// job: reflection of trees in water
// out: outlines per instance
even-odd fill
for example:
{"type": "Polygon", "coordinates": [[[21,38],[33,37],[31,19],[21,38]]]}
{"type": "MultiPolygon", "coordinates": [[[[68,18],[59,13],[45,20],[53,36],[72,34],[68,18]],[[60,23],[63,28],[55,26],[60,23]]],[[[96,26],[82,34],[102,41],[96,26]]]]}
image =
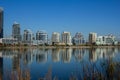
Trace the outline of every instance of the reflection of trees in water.
{"type": "Polygon", "coordinates": [[[118,80],[120,80],[120,76],[119,78],[120,74],[120,62],[117,62],[117,63],[110,59],[106,59],[108,60],[104,60],[102,63],[101,61],[99,67],[98,64],[93,62],[89,62],[85,63],[85,61],[82,65],[82,76],[78,75],[82,78],[79,79],[84,80],[115,80],[113,79],[118,80]]]}
{"type": "Polygon", "coordinates": [[[21,70],[19,71],[12,71],[8,73],[9,74],[5,76],[8,76],[5,78],[8,78],[4,80],[30,80],[30,71],[28,70],[21,70]]]}
{"type": "MultiPolygon", "coordinates": [[[[113,59],[116,53],[118,53],[118,50],[114,48],[108,48],[106,49],[100,48],[98,49],[89,49],[89,61],[84,60],[80,63],[82,67],[82,73],[80,70],[80,74],[75,74],[79,71],[74,72],[74,75],[73,73],[72,78],[70,77],[71,79],[69,80],[80,80],[78,79],[83,80],[111,80],[115,79],[116,80],[120,80],[120,63],[118,59],[118,62],[117,62],[113,60],[110,59],[113,59]],[[96,61],[99,59],[103,60],[99,62],[96,61]],[[77,75],[77,79],[76,77],[77,75]],[[104,66],[106,67],[103,67],[104,66]]],[[[75,49],[77,50],[73,50],[73,53],[74,55],[80,53],[79,50],[75,49]]]]}
{"type": "MultiPolygon", "coordinates": [[[[120,66],[116,65],[116,63],[117,62],[115,62],[112,60],[111,60],[114,56],[115,52],[116,54],[117,52],[118,51],[112,48],[110,48],[104,49],[101,48],[97,49],[89,49],[89,61],[87,62],[84,61],[82,65],[83,71],[82,79],[93,80],[93,79],[98,80],[98,79],[103,80],[107,80],[111,79],[114,80],[112,79],[119,80],[120,78],[119,79],[120,74],[120,66]],[[102,61],[98,62],[96,61],[99,59],[101,59],[102,57],[102,61]],[[104,58],[106,59],[103,59],[104,58]]],[[[120,65],[120,62],[117,63],[118,64],[120,65]]]]}
{"type": "MultiPolygon", "coordinates": [[[[29,68],[23,69],[21,68],[20,61],[20,54],[17,54],[17,56],[14,56],[12,59],[12,69],[10,70],[6,70],[3,72],[8,73],[4,75],[7,76],[3,78],[6,80],[30,80],[30,72],[29,68]]],[[[25,68],[25,67],[24,66],[24,68],[25,68]]]]}
{"type": "Polygon", "coordinates": [[[3,57],[0,56],[0,80],[3,80],[3,57]]]}

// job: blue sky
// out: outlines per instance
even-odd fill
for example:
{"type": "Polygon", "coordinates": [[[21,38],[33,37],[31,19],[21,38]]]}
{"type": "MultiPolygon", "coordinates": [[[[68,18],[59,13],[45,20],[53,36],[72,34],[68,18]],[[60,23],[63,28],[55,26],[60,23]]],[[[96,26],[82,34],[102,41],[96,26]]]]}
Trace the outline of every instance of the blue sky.
{"type": "Polygon", "coordinates": [[[14,22],[15,21],[21,24],[21,31],[23,34],[23,30],[26,29],[30,29],[35,33],[39,30],[46,30],[48,33],[50,37],[51,35],[51,33],[55,31],[58,32],[62,33],[64,31],[70,31],[73,36],[76,32],[82,32],[86,37],[89,33],[90,32],[96,32],[100,35],[105,35],[111,33],[118,35],[120,34],[119,29],[120,31],[120,0],[0,0],[0,6],[4,8],[4,32],[5,36],[8,35],[8,36],[11,35],[12,29],[12,25],[14,22]]]}

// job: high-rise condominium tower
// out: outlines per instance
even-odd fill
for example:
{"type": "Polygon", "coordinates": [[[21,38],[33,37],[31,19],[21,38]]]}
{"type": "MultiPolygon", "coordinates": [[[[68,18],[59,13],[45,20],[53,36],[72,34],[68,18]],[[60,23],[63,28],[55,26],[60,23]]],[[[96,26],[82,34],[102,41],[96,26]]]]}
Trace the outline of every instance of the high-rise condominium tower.
{"type": "Polygon", "coordinates": [[[65,30],[62,34],[62,42],[66,44],[67,45],[72,45],[71,39],[71,35],[70,32],[65,32],[65,30]]]}
{"type": "Polygon", "coordinates": [[[57,32],[53,32],[52,35],[52,43],[54,44],[55,43],[59,43],[60,41],[60,34],[57,32]]]}
{"type": "Polygon", "coordinates": [[[48,39],[48,34],[44,31],[37,31],[36,36],[36,40],[39,40],[43,42],[41,43],[47,43],[48,39]]]}
{"type": "Polygon", "coordinates": [[[95,43],[97,38],[97,33],[91,32],[89,34],[89,43],[95,43]]]}
{"type": "Polygon", "coordinates": [[[33,38],[34,36],[31,30],[30,29],[26,29],[25,31],[24,29],[23,40],[25,43],[32,43],[33,42],[33,38]]]}
{"type": "Polygon", "coordinates": [[[12,27],[12,34],[13,38],[15,38],[19,41],[21,41],[21,37],[20,28],[20,24],[16,22],[15,21],[12,27]]]}

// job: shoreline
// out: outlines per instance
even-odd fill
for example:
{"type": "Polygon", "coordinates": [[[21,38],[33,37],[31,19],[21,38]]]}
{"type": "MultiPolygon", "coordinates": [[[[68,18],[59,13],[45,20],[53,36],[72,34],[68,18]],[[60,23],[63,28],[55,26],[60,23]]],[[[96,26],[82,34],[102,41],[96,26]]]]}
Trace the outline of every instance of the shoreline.
{"type": "Polygon", "coordinates": [[[116,46],[113,45],[101,46],[102,45],[98,46],[93,45],[91,46],[82,45],[80,46],[0,46],[0,49],[28,49],[29,48],[34,49],[38,48],[39,49],[44,49],[42,48],[47,49],[54,49],[58,48],[62,49],[71,48],[75,49],[84,48],[120,48],[120,45],[114,45],[116,46]]]}

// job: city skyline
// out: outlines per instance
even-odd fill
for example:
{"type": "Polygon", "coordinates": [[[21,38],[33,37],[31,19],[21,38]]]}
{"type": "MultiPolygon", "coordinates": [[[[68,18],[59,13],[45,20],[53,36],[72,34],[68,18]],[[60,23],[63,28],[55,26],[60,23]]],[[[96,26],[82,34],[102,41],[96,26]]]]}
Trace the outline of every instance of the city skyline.
{"type": "MultiPolygon", "coordinates": [[[[59,42],[54,40],[57,40],[59,38],[59,32],[57,32],[58,34],[56,35],[57,34],[52,34],[51,41],[49,37],[48,39],[48,35],[46,31],[42,31],[38,30],[36,34],[36,38],[35,39],[34,32],[31,32],[33,31],[29,29],[25,29],[23,34],[23,38],[22,40],[21,31],[20,24],[16,22],[13,23],[12,28],[12,36],[8,36],[12,38],[2,37],[4,36],[3,33],[3,27],[4,29],[3,24],[4,20],[3,15],[4,15],[3,13],[3,9],[4,8],[0,7],[0,43],[5,44],[3,43],[8,44],[14,44],[12,43],[18,44],[19,42],[23,42],[24,44],[39,45],[80,45],[85,44],[84,41],[85,41],[83,35],[79,32],[76,33],[75,37],[72,38],[71,32],[65,31],[63,31],[62,35],[61,33],[61,38],[59,42]]],[[[97,36],[97,33],[93,32],[91,32],[89,33],[89,37],[90,38],[86,39],[86,44],[90,44],[103,45],[118,45],[119,43],[119,37],[116,37],[112,34],[107,35],[109,36],[97,36]]]]}
{"type": "Polygon", "coordinates": [[[120,4],[119,6],[120,1],[116,0],[112,1],[114,0],[106,1],[108,0],[101,1],[103,0],[90,0],[92,1],[84,0],[86,1],[80,0],[72,0],[68,1],[58,0],[57,1],[53,0],[49,1],[45,0],[45,1],[40,0],[39,2],[38,0],[32,1],[34,0],[26,1],[23,0],[19,1],[11,0],[11,2],[10,2],[8,0],[4,1],[0,1],[0,6],[3,7],[4,11],[4,36],[8,35],[12,33],[12,26],[15,20],[16,21],[20,24],[22,34],[25,29],[31,29],[34,33],[34,34],[39,30],[46,30],[50,37],[53,31],[61,33],[64,31],[68,31],[71,32],[72,36],[77,32],[80,32],[84,34],[86,39],[88,36],[89,32],[96,32],[102,35],[109,34],[113,33],[111,34],[119,35],[119,30],[120,22],[119,24],[120,18],[120,10],[119,12],[120,4]]]}

